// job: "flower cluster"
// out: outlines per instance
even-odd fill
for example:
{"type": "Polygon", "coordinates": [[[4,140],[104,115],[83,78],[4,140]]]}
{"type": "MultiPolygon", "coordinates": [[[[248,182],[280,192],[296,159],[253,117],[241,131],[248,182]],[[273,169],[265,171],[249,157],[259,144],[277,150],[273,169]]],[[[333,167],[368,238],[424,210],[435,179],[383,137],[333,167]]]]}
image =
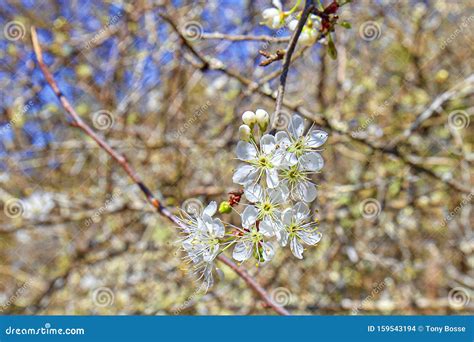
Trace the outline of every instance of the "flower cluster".
{"type": "MultiPolygon", "coordinates": [[[[350,2],[352,0],[347,0],[343,2],[340,0],[333,0],[330,4],[325,7],[320,3],[318,9],[313,9],[305,23],[299,37],[298,42],[306,46],[310,46],[314,44],[319,40],[322,42],[332,44],[332,39],[329,33],[333,31],[336,24],[346,28],[350,28],[349,22],[338,22],[338,18],[337,12],[340,7],[350,2]]],[[[291,31],[295,31],[302,13],[301,9],[299,13],[294,13],[299,10],[302,0],[297,0],[294,6],[288,11],[284,11],[281,1],[277,0],[272,0],[273,7],[263,10],[262,14],[263,20],[261,23],[272,29],[278,29],[286,25],[291,31]]]]}
{"type": "Polygon", "coordinates": [[[195,215],[184,213],[181,223],[183,236],[181,243],[187,254],[187,259],[203,279],[208,288],[213,282],[213,263],[218,254],[229,248],[233,247],[232,257],[240,263],[253,258],[257,265],[264,264],[273,258],[276,246],[284,247],[288,246],[295,257],[299,259],[303,258],[304,245],[313,246],[321,240],[321,234],[318,230],[318,223],[312,217],[309,205],[317,198],[317,189],[311,176],[322,169],[324,162],[319,152],[328,137],[326,132],[305,126],[305,120],[296,114],[291,118],[286,129],[270,133],[266,132],[269,126],[270,120],[268,113],[260,108],[255,113],[247,110],[242,116],[243,124],[239,129],[240,139],[236,148],[237,158],[242,162],[233,175],[233,182],[243,187],[240,193],[232,193],[232,200],[222,202],[218,209],[222,213],[239,212],[238,207],[244,208],[240,214],[241,226],[237,227],[213,217],[217,210],[217,202],[212,202],[201,212],[195,215]],[[245,197],[247,203],[242,203],[241,198],[245,197]]]}

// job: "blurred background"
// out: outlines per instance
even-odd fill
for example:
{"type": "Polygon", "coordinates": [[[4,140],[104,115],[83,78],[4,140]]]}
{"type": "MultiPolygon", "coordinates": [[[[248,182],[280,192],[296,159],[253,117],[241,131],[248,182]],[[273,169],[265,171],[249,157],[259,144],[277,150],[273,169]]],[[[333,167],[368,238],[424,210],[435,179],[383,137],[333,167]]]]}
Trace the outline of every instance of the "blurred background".
{"type": "MultiPolygon", "coordinates": [[[[177,244],[176,228],[155,213],[119,166],[89,138],[69,125],[68,119],[37,66],[32,49],[30,27],[36,25],[47,63],[78,114],[115,148],[125,154],[155,194],[173,209],[188,199],[223,201],[233,189],[232,173],[237,164],[234,154],[242,112],[262,108],[273,113],[281,60],[262,68],[260,50],[271,52],[286,48],[290,33],[286,28],[272,30],[260,25],[262,10],[271,6],[270,0],[186,1],[61,1],[5,0],[0,5],[0,314],[268,314],[272,313],[232,270],[220,264],[219,281],[207,294],[199,293],[177,244]],[[271,37],[248,41],[240,35],[271,37]],[[172,24],[185,35],[186,45],[172,24]]],[[[296,314],[474,314],[474,245],[472,201],[474,84],[472,47],[474,42],[474,3],[467,1],[359,1],[343,6],[337,14],[353,26],[349,29],[337,26],[334,37],[338,53],[337,61],[329,58],[324,42],[305,49],[298,45],[288,79],[285,111],[313,118],[316,126],[330,133],[323,155],[326,165],[314,179],[320,190],[314,206],[324,238],[318,245],[307,250],[303,261],[295,259],[288,248],[279,250],[273,262],[257,269],[251,261],[243,265],[270,293],[274,301],[296,314]]],[[[228,215],[225,219],[238,225],[238,216],[228,215]]],[[[295,1],[282,1],[287,10],[295,1]]]]}

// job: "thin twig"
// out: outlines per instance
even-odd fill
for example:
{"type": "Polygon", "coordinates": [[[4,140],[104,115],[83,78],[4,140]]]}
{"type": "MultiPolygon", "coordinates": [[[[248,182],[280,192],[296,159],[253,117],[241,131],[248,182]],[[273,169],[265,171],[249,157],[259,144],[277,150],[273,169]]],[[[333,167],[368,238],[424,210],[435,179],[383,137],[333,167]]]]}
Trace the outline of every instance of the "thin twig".
{"type": "MultiPolygon", "coordinates": [[[[35,27],[31,27],[31,36],[34,49],[38,64],[46,80],[61,103],[64,108],[71,118],[74,126],[80,129],[90,137],[116,161],[117,161],[129,176],[139,187],[145,195],[148,201],[155,207],[159,214],[165,217],[176,225],[182,227],[182,224],[176,216],[172,214],[170,210],[159,202],[153,195],[150,189],[143,183],[141,179],[123,155],[122,155],[115,150],[104,140],[93,131],[88,124],[83,121],[58,86],[52,74],[44,62],[41,48],[39,44],[35,27]]],[[[247,284],[251,288],[260,296],[263,301],[277,313],[281,315],[290,315],[285,309],[273,302],[268,294],[247,272],[236,265],[233,261],[222,255],[217,258],[227,265],[239,275],[247,284]]]]}
{"type": "Polygon", "coordinates": [[[305,24],[310,14],[313,9],[314,5],[312,0],[306,0],[304,9],[302,14],[299,20],[296,28],[291,38],[283,60],[282,72],[280,76],[280,83],[278,87],[278,94],[277,94],[275,111],[272,126],[275,127],[278,121],[281,109],[283,104],[283,100],[285,92],[286,82],[293,54],[295,50],[297,43],[302,31],[305,24]]]}
{"type": "Polygon", "coordinates": [[[437,112],[442,108],[443,104],[459,93],[462,88],[468,85],[474,84],[474,74],[472,74],[459,84],[445,92],[436,97],[429,107],[416,117],[413,123],[398,136],[392,140],[389,144],[389,146],[394,146],[403,140],[407,138],[423,124],[427,120],[436,112],[437,112]]]}
{"type": "Polygon", "coordinates": [[[266,59],[262,61],[259,65],[262,66],[267,66],[271,64],[276,61],[281,60],[284,58],[285,54],[285,50],[279,49],[274,53],[270,53],[264,50],[259,50],[259,53],[266,58],[266,59]]]}

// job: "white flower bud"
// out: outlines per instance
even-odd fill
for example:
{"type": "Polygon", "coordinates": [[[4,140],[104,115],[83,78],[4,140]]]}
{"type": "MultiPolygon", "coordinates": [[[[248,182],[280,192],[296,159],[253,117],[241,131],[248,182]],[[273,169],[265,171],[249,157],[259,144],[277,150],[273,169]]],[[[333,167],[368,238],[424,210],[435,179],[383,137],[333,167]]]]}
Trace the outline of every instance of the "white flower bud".
{"type": "Polygon", "coordinates": [[[262,109],[258,109],[256,112],[256,119],[259,126],[262,132],[264,132],[267,128],[269,124],[270,120],[269,114],[264,110],[262,109]]]}
{"type": "Polygon", "coordinates": [[[313,45],[316,41],[317,37],[317,32],[315,29],[309,28],[304,28],[300,36],[298,41],[303,45],[309,46],[313,45]]]}
{"type": "Polygon", "coordinates": [[[269,27],[275,29],[279,28],[283,25],[281,12],[279,9],[275,8],[267,8],[269,9],[265,9],[262,13],[262,16],[264,20],[264,24],[269,27]]]}
{"type": "Polygon", "coordinates": [[[239,135],[241,140],[248,141],[250,140],[251,132],[251,130],[249,126],[244,124],[239,127],[239,135]]]}
{"type": "Polygon", "coordinates": [[[250,111],[245,111],[242,116],[242,120],[244,123],[245,124],[249,126],[249,127],[253,127],[256,121],[256,117],[254,112],[250,111]]]}

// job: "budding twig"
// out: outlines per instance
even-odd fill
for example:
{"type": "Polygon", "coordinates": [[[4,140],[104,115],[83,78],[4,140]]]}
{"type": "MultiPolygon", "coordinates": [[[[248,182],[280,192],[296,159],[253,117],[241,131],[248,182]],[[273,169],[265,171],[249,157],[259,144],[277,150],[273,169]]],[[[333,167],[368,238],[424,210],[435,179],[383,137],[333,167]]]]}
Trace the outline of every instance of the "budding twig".
{"type": "Polygon", "coordinates": [[[288,73],[292,58],[294,52],[299,38],[302,32],[304,26],[309,16],[314,8],[313,0],[306,0],[302,15],[299,19],[297,26],[291,38],[283,61],[282,72],[280,76],[280,83],[278,88],[278,92],[276,100],[275,114],[273,120],[272,126],[275,127],[275,125],[278,121],[279,115],[282,107],[288,73]]]}
{"type": "MultiPolygon", "coordinates": [[[[118,152],[99,136],[93,130],[86,122],[82,120],[59,87],[52,74],[44,62],[41,47],[39,43],[35,27],[31,27],[31,33],[32,43],[38,64],[47,82],[72,120],[73,126],[81,129],[84,133],[90,137],[118,163],[132,180],[139,187],[146,197],[148,201],[156,208],[157,212],[169,220],[176,225],[182,227],[180,220],[166,207],[154,197],[151,191],[143,182],[124,156],[118,152]]],[[[251,288],[260,296],[263,301],[277,313],[281,315],[289,315],[288,311],[274,302],[264,288],[252,277],[244,270],[235,264],[234,262],[223,255],[219,255],[217,258],[232,269],[238,275],[245,281],[247,285],[251,288]]]]}
{"type": "Polygon", "coordinates": [[[283,59],[285,55],[285,50],[278,49],[275,53],[270,53],[264,50],[259,50],[259,53],[266,58],[266,59],[262,61],[259,65],[261,66],[265,66],[269,65],[274,62],[283,59]]]}

